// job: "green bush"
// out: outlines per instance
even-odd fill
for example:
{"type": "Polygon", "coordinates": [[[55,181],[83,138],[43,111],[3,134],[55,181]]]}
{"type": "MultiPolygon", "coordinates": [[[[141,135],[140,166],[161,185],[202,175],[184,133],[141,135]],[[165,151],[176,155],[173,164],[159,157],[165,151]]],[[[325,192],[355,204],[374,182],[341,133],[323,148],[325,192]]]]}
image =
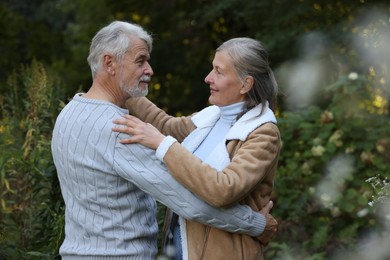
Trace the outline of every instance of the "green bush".
{"type": "Polygon", "coordinates": [[[19,72],[12,75],[8,82],[8,91],[6,96],[0,96],[0,111],[1,115],[0,132],[0,199],[1,203],[0,228],[0,259],[53,259],[57,257],[59,245],[63,237],[63,231],[64,211],[54,165],[52,161],[50,146],[52,128],[60,103],[61,89],[55,81],[49,77],[40,63],[33,61],[30,66],[23,66],[19,72]]]}
{"type": "Polygon", "coordinates": [[[375,191],[367,180],[377,176],[390,176],[390,156],[388,152],[390,147],[390,123],[386,101],[376,102],[381,97],[378,89],[372,87],[372,80],[352,73],[349,77],[345,76],[324,91],[323,96],[329,99],[323,107],[313,105],[303,110],[281,113],[279,121],[283,145],[276,178],[274,215],[280,219],[280,231],[277,238],[268,247],[267,254],[269,259],[323,259],[353,251],[361,239],[380,228],[382,224],[369,203],[375,191]]]}

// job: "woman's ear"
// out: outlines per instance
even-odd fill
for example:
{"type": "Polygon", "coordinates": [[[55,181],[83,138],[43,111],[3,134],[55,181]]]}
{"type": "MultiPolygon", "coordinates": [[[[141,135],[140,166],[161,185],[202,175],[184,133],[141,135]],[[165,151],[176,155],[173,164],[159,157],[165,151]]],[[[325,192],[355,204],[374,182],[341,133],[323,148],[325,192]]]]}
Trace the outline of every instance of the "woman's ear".
{"type": "Polygon", "coordinates": [[[240,94],[245,94],[250,91],[253,86],[254,82],[254,78],[251,76],[246,76],[244,80],[243,84],[240,91],[240,94]]]}

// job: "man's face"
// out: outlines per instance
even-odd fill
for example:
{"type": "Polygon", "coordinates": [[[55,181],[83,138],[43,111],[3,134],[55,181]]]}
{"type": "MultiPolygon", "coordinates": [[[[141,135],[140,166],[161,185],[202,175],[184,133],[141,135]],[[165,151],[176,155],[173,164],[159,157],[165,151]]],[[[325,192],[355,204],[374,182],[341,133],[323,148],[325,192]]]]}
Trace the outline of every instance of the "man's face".
{"type": "Polygon", "coordinates": [[[135,37],[131,39],[132,42],[130,51],[126,53],[122,61],[119,77],[119,85],[123,93],[128,97],[142,97],[147,95],[148,91],[148,85],[150,81],[153,74],[153,71],[148,61],[149,61],[150,56],[147,45],[145,41],[135,37]]]}

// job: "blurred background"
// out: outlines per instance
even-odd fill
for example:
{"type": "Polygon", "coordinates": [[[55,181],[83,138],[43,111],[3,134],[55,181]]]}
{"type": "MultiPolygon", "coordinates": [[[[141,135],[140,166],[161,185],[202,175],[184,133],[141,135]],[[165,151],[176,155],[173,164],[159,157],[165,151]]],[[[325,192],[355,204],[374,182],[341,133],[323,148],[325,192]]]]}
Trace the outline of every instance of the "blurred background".
{"type": "MultiPolygon", "coordinates": [[[[138,23],[153,35],[154,41],[151,64],[155,72],[148,97],[169,113],[176,115],[187,115],[208,105],[209,90],[203,79],[210,70],[215,49],[223,42],[233,37],[251,37],[261,41],[269,52],[271,64],[280,88],[277,116],[283,144],[275,185],[273,214],[280,224],[277,236],[266,248],[266,259],[390,259],[390,113],[390,4],[388,0],[328,0],[207,0],[123,1],[95,0],[0,0],[0,241],[0,259],[59,259],[58,250],[63,238],[64,208],[50,150],[51,131],[56,117],[61,109],[76,92],[89,90],[92,75],[86,60],[91,39],[100,28],[113,20],[123,20],[138,23]]],[[[160,205],[159,220],[161,224],[164,207],[160,205]]]]}

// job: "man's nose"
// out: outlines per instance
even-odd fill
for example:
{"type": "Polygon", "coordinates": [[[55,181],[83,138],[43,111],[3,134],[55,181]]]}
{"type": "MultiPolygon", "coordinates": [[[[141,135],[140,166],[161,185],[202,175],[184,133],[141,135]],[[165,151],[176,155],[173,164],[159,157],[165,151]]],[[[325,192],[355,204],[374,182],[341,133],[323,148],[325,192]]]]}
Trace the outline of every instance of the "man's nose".
{"type": "Polygon", "coordinates": [[[151,76],[154,74],[153,70],[150,64],[148,62],[144,71],[144,74],[151,76]]]}

